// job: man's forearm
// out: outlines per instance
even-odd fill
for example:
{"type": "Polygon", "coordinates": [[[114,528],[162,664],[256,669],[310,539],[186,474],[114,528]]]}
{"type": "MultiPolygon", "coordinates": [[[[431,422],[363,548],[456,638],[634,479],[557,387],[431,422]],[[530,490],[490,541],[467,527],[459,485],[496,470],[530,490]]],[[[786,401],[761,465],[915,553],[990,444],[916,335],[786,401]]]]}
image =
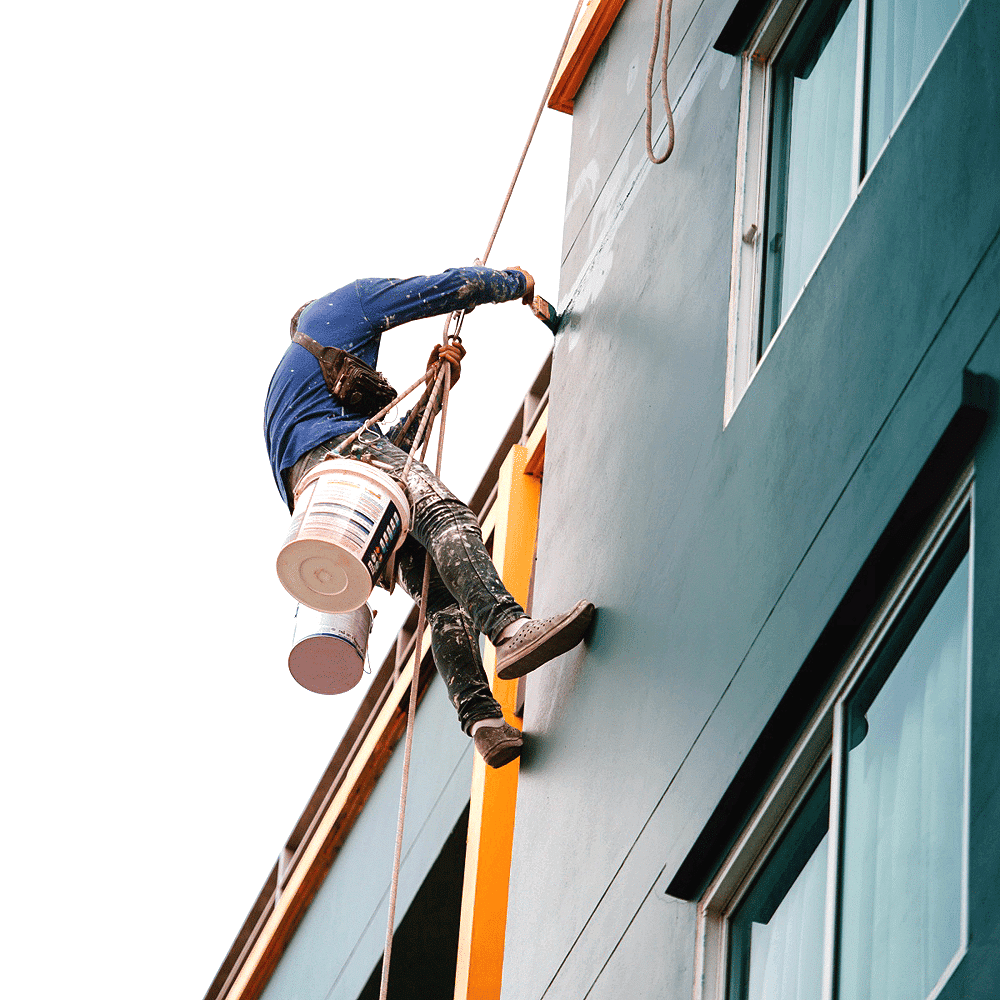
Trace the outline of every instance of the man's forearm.
{"type": "Polygon", "coordinates": [[[373,325],[384,330],[418,319],[464,309],[469,310],[480,304],[504,302],[523,297],[528,290],[528,279],[524,272],[515,269],[499,270],[486,267],[465,267],[452,269],[437,275],[421,276],[406,279],[371,282],[362,279],[358,284],[364,312],[373,325]]]}

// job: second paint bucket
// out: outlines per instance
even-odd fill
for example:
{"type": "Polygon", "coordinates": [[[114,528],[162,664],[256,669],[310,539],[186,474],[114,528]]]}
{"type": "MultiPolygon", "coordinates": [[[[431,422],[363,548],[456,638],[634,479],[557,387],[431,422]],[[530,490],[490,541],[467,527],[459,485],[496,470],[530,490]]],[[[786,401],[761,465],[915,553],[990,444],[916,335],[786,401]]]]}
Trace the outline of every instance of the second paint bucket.
{"type": "Polygon", "coordinates": [[[352,611],[364,605],[386,561],[404,537],[409,525],[409,508],[403,489],[384,472],[352,459],[334,459],[317,464],[297,485],[295,506],[289,532],[277,559],[277,573],[284,588],[301,603],[316,611],[338,613],[352,611]]]}
{"type": "Polygon", "coordinates": [[[293,645],[288,658],[289,672],[301,686],[312,692],[327,695],[341,694],[354,688],[362,678],[369,636],[374,616],[366,603],[354,611],[338,614],[332,614],[313,611],[300,603],[296,610],[293,645]]]}

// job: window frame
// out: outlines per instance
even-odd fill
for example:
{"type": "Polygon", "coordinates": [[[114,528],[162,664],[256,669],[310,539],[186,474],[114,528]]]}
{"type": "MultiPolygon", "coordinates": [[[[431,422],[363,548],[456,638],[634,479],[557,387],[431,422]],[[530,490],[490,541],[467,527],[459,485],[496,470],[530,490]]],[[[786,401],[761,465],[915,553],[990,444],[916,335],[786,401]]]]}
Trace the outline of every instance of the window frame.
{"type": "MultiPolygon", "coordinates": [[[[728,352],[724,423],[728,422],[785,324],[781,319],[760,350],[768,206],[768,191],[772,138],[771,110],[774,97],[774,64],[811,3],[807,0],[773,0],[743,51],[739,131],[728,331],[728,352]]],[[[803,284],[785,312],[787,318],[851,208],[863,181],[860,172],[866,63],[865,55],[868,7],[866,0],[859,0],[851,164],[851,190],[847,209],[835,226],[803,284]]],[[[811,0],[827,5],[833,0],[811,0]]]]}
{"type": "Polygon", "coordinates": [[[768,191],[772,130],[771,113],[774,89],[773,68],[787,41],[812,3],[832,4],[836,0],[771,0],[742,51],[741,85],[727,339],[728,343],[723,427],[727,425],[828,250],[871,173],[892,138],[967,7],[968,0],[961,0],[957,15],[943,37],[877,152],[868,164],[866,99],[869,86],[869,64],[871,0],[858,0],[854,104],[849,201],[804,280],[762,347],[763,278],[768,222],[768,191]]]}
{"type": "Polygon", "coordinates": [[[731,919],[826,769],[830,768],[830,814],[827,882],[825,903],[822,995],[825,1000],[833,1000],[838,940],[838,912],[841,883],[845,771],[845,713],[850,699],[865,680],[921,588],[925,586],[937,562],[954,539],[956,530],[963,530],[967,542],[968,592],[964,769],[959,946],[926,1000],[935,1000],[968,950],[969,852],[971,744],[972,641],[974,558],[974,479],[971,465],[963,475],[855,644],[838,673],[698,903],[696,939],[694,1000],[724,1000],[729,996],[728,969],[731,919]]]}
{"type": "Polygon", "coordinates": [[[862,151],[866,120],[864,104],[869,0],[801,0],[766,61],[767,98],[764,108],[767,135],[759,166],[762,173],[763,202],[760,208],[760,242],[764,248],[758,259],[759,270],[754,278],[758,301],[754,316],[748,316],[755,329],[751,331],[751,351],[761,360],[790,312],[858,193],[861,180],[862,151]],[[801,61],[803,48],[812,50],[821,27],[832,8],[843,7],[843,16],[849,16],[849,9],[856,3],[855,24],[846,23],[845,28],[854,30],[854,69],[848,197],[846,206],[791,302],[786,306],[781,297],[785,277],[783,266],[775,274],[769,264],[765,243],[787,237],[788,179],[791,141],[792,87],[791,74],[777,69],[790,61],[793,65],[801,61]],[[798,37],[799,28],[806,29],[806,37],[798,37]],[[772,236],[780,221],[783,231],[772,236]]]}

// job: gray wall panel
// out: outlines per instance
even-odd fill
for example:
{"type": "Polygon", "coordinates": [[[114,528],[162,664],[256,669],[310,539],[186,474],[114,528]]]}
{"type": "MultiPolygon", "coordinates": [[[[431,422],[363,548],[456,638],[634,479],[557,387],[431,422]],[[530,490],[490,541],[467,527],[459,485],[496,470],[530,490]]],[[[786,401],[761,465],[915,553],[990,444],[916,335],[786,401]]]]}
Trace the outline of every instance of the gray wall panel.
{"type": "Polygon", "coordinates": [[[645,72],[652,39],[653,0],[629,0],[622,9],[608,36],[595,57],[575,100],[563,238],[563,258],[569,252],[615,167],[635,128],[643,109],[645,72]]]}
{"type": "MultiPolygon", "coordinates": [[[[916,379],[868,454],[772,613],[762,633],[686,759],[594,910],[544,996],[552,1000],[578,996],[579,980],[592,977],[606,959],[623,927],[630,922],[648,893],[662,901],[667,882],[693,841],[795,672],[848,586],[960,402],[961,377],[943,391],[936,383],[937,373],[948,365],[933,357],[916,379]],[[890,484],[896,487],[871,490],[871,483],[890,484]],[[773,676],[783,668],[788,676],[773,676]]],[[[942,343],[942,352],[955,345],[942,343]]],[[[961,373],[962,361],[952,366],[961,373]]]]}
{"type": "Polygon", "coordinates": [[[626,930],[592,989],[581,982],[577,997],[587,996],[587,1000],[659,1000],[664,997],[690,997],[693,993],[696,906],[681,901],[658,899],[652,896],[647,899],[626,930]],[[657,955],[658,961],[649,961],[651,955],[657,955]]]}
{"type": "MultiPolygon", "coordinates": [[[[520,781],[504,997],[580,997],[596,982],[595,997],[638,921],[650,889],[670,879],[956,407],[962,372],[1000,306],[996,253],[983,258],[1000,229],[1000,203],[995,193],[1000,87],[993,50],[1000,35],[1000,10],[983,0],[973,0],[927,82],[865,186],[728,427],[722,430],[725,353],[739,73],[724,80],[717,52],[706,56],[704,77],[690,97],[675,159],[638,177],[591,260],[568,259],[563,290],[572,289],[569,314],[557,339],[535,587],[536,612],[549,613],[587,595],[601,608],[588,645],[551,664],[528,680],[525,725],[530,741],[520,781]],[[540,914],[547,914],[545,935],[536,933],[540,914]]],[[[636,946],[652,981],[663,981],[670,943],[660,951],[636,946]]],[[[600,163],[617,161],[621,145],[600,150],[600,163]]],[[[630,46],[618,33],[610,38],[624,62],[630,46]]],[[[584,101],[603,99],[596,76],[584,101]]],[[[618,24],[638,33],[645,18],[618,24]]]]}
{"type": "MultiPolygon", "coordinates": [[[[529,679],[526,725],[536,744],[521,770],[521,789],[537,786],[549,809],[524,830],[525,844],[540,836],[549,849],[568,819],[574,840],[573,854],[587,859],[586,871],[565,872],[554,897],[527,874],[526,892],[535,884],[539,895],[523,902],[531,909],[557,901],[561,918],[536,945],[557,954],[569,947],[595,897],[596,887],[607,882],[637,834],[636,816],[649,814],[663,790],[660,772],[677,766],[697,732],[697,718],[712,708],[697,688],[680,685],[666,693],[663,682],[682,676],[685,657],[694,651],[664,647],[657,605],[650,600],[649,587],[673,589],[674,576],[665,577],[656,557],[667,529],[659,523],[664,510],[681,511],[693,477],[710,457],[693,448],[706,418],[721,426],[721,395],[705,394],[704,386],[720,379],[725,365],[724,343],[711,330],[724,330],[730,242],[696,220],[678,213],[667,230],[651,224],[672,181],[728,201],[732,198],[730,183],[711,167],[716,152],[710,144],[690,144],[678,150],[677,172],[652,173],[642,191],[653,212],[648,218],[638,209],[629,214],[630,228],[615,246],[613,270],[599,299],[559,341],[566,358],[553,389],[536,588],[537,612],[543,614],[587,595],[602,607],[581,677],[576,670],[582,653],[574,653],[529,679]],[[677,239],[683,239],[699,274],[711,275],[715,293],[704,305],[683,294],[684,272],[679,266],[650,274],[651,264],[677,239]],[[664,731],[664,697],[677,709],[682,699],[693,699],[691,710],[678,713],[685,721],[664,731]],[[663,283],[677,308],[666,314],[649,301],[663,283]],[[644,734],[641,765],[629,757],[637,749],[621,733],[644,734]],[[630,279],[638,273],[648,285],[643,297],[634,299],[630,279]],[[568,545],[564,559],[545,560],[547,546],[568,545]],[[550,712],[566,713],[557,724],[547,716],[550,712]],[[580,767],[585,760],[598,763],[595,769],[580,767]],[[656,762],[651,781],[649,754],[656,762]],[[668,449],[678,447],[677,461],[668,449]]],[[[522,906],[515,887],[512,910],[522,906]]],[[[523,835],[520,810],[516,837],[523,835]]]]}
{"type": "MultiPolygon", "coordinates": [[[[625,192],[635,183],[635,171],[645,163],[645,79],[653,39],[655,4],[650,0],[630,0],[622,9],[576,98],[563,241],[564,264],[560,286],[561,295],[567,295],[583,264],[607,229],[608,215],[617,209],[625,192]]],[[[686,108],[703,82],[707,56],[711,65],[717,64],[727,83],[736,61],[710,51],[725,17],[706,0],[676,0],[673,10],[668,87],[678,135],[683,133],[686,108]]],[[[660,81],[660,45],[654,77],[653,106],[654,149],[659,155],[666,149],[665,119],[660,81]]],[[[735,129],[738,110],[738,67],[736,103],[732,110],[731,125],[735,129]]]]}

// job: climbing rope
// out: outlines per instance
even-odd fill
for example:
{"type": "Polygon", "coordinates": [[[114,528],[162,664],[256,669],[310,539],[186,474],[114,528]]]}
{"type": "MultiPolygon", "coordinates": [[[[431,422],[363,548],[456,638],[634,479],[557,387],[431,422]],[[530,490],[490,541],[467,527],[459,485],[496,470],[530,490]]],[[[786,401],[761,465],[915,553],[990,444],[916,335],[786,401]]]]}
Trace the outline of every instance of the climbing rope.
{"type": "MultiPolygon", "coordinates": [[[[387,1000],[389,975],[399,878],[413,732],[426,618],[426,608],[432,563],[429,551],[426,555],[416,634],[413,675],[411,680],[402,768],[400,799],[389,900],[385,946],[379,1000],[387,1000]]],[[[439,393],[441,402],[435,474],[440,477],[449,396],[451,387],[451,364],[440,360],[388,405],[368,420],[337,449],[338,453],[358,439],[365,430],[382,418],[400,401],[422,384],[427,383],[424,393],[409,415],[399,435],[402,441],[416,416],[420,412],[420,423],[402,473],[404,482],[418,449],[422,448],[422,458],[426,453],[439,393]]],[[[543,95],[483,256],[475,263],[485,265],[493,246],[552,87],[584,2],[578,2],[543,95]]],[[[446,316],[442,338],[442,346],[460,342],[465,313],[463,309],[446,316]]]]}
{"type": "Polygon", "coordinates": [[[481,260],[482,264],[486,263],[503,219],[538,124],[547,102],[564,55],[569,43],[578,18],[584,4],[584,0],[579,0],[576,7],[538,108],[502,205],[495,225],[481,260]]]}
{"type": "Polygon", "coordinates": [[[675,130],[673,114],[670,104],[667,81],[672,5],[672,0],[666,0],[666,19],[665,30],[663,26],[664,0],[657,0],[655,15],[655,27],[653,43],[647,70],[645,94],[646,103],[645,136],[647,156],[653,164],[661,164],[667,160],[674,150],[675,138],[675,130]],[[664,35],[663,48],[661,60],[661,73],[662,95],[668,127],[668,145],[664,154],[658,158],[653,152],[652,133],[652,100],[653,78],[660,39],[661,29],[664,35]]]}
{"type": "MultiPolygon", "coordinates": [[[[380,1000],[386,1000],[389,974],[405,819],[409,773],[416,705],[418,698],[420,668],[423,656],[423,640],[426,623],[426,610],[432,562],[429,550],[426,555],[418,613],[413,672],[410,689],[402,768],[400,799],[389,900],[387,926],[380,989],[380,1000]]],[[[404,470],[404,479],[418,448],[429,441],[428,423],[436,401],[439,389],[443,389],[442,412],[442,424],[439,430],[438,455],[435,472],[439,477],[443,450],[444,422],[450,385],[450,363],[439,361],[429,404],[424,412],[404,470]]]]}

